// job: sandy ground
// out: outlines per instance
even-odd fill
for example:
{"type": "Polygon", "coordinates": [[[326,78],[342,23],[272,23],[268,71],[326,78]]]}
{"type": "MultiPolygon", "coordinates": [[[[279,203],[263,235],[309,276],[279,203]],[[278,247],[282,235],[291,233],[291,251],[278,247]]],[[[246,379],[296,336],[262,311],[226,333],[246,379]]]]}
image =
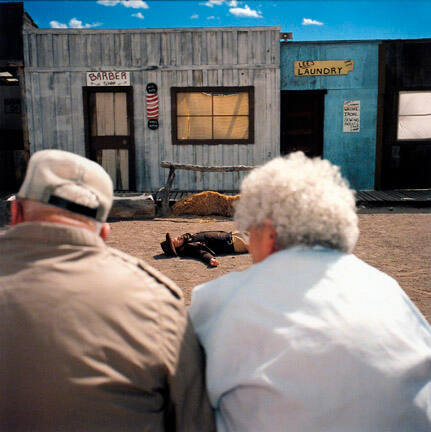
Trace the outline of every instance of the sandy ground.
{"type": "MultiPolygon", "coordinates": [[[[385,208],[383,209],[360,209],[359,217],[361,234],[354,253],[368,263],[395,278],[431,323],[431,209],[401,209],[385,208]]],[[[183,290],[188,305],[193,287],[232,271],[241,271],[251,265],[250,254],[223,256],[219,258],[220,264],[219,268],[210,268],[201,262],[193,259],[183,258],[166,258],[159,247],[167,231],[175,236],[187,232],[196,232],[206,230],[220,230],[231,231],[235,229],[234,223],[231,219],[220,217],[175,217],[150,220],[118,221],[111,223],[112,232],[108,241],[109,245],[143,259],[175,281],[183,290]]]]}

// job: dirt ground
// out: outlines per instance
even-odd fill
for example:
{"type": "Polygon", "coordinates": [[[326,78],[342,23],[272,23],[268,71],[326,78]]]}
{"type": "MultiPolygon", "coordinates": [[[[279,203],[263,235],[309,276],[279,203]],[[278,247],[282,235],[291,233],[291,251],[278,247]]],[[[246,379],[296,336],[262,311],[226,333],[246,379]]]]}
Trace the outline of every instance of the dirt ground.
{"type": "MultiPolygon", "coordinates": [[[[364,209],[360,210],[359,219],[361,233],[354,253],[368,263],[395,278],[426,317],[431,323],[431,209],[364,209]]],[[[119,221],[111,222],[112,231],[107,243],[112,246],[144,260],[174,280],[184,291],[186,301],[188,305],[193,287],[229,272],[245,270],[251,263],[250,254],[224,256],[219,257],[220,267],[210,268],[201,262],[193,259],[183,258],[166,258],[159,247],[167,231],[175,236],[187,232],[196,232],[206,230],[220,230],[231,231],[235,229],[232,219],[220,217],[173,217],[148,220],[119,221]]]]}

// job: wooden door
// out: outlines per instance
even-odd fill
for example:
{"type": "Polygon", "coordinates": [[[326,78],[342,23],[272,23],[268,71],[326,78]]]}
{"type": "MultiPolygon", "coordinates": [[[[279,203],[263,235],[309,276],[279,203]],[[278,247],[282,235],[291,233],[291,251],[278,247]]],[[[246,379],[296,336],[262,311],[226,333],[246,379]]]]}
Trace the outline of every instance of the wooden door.
{"type": "Polygon", "coordinates": [[[308,157],[323,156],[323,131],[324,109],[324,97],[326,90],[321,91],[281,91],[281,120],[280,153],[283,155],[296,151],[303,151],[308,157]]]}
{"type": "Polygon", "coordinates": [[[116,87],[90,88],[86,87],[84,91],[86,126],[87,152],[88,157],[102,165],[112,178],[115,191],[126,191],[135,190],[135,156],[133,130],[133,124],[132,87],[116,87]]]}

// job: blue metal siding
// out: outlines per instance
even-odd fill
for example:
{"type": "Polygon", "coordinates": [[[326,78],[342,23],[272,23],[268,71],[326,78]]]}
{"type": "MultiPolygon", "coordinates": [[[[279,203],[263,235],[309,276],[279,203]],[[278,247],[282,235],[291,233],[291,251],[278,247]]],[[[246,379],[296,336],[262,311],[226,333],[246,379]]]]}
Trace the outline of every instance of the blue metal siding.
{"type": "Polygon", "coordinates": [[[378,51],[379,41],[350,43],[341,42],[319,43],[289,43],[281,46],[281,90],[318,90],[327,89],[325,100],[324,129],[324,157],[334,163],[340,166],[342,173],[349,181],[352,188],[359,190],[374,188],[377,112],[378,80],[378,51]],[[294,77],[294,62],[305,60],[349,60],[354,60],[354,70],[347,75],[337,76],[294,77]],[[353,101],[358,99],[361,104],[360,133],[343,133],[343,107],[344,101],[353,101]]]}

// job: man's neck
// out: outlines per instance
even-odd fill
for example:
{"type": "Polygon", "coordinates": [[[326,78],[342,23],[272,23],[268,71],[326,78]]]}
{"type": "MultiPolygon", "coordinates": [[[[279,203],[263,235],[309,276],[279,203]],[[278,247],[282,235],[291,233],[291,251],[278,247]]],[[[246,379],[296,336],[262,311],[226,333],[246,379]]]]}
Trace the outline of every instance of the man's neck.
{"type": "Polygon", "coordinates": [[[95,232],[95,228],[90,225],[75,219],[69,218],[65,216],[56,214],[48,214],[46,215],[42,215],[38,217],[34,217],[26,218],[23,222],[36,222],[53,223],[82,228],[95,232]]]}

